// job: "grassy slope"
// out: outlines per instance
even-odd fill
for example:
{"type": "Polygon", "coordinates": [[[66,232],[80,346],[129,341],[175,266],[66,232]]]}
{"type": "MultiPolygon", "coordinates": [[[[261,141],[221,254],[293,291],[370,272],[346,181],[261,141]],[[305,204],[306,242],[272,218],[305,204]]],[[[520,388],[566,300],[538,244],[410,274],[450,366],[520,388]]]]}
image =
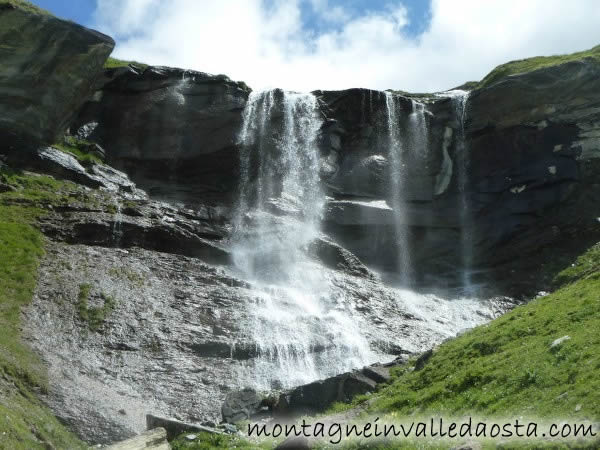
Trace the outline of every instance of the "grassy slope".
{"type": "Polygon", "coordinates": [[[45,406],[36,398],[35,393],[47,391],[45,370],[40,360],[20,339],[20,309],[30,302],[35,288],[39,261],[43,253],[44,238],[35,227],[36,220],[43,212],[42,205],[49,203],[59,203],[68,198],[71,185],[43,176],[29,176],[0,169],[0,182],[17,187],[19,191],[0,194],[0,327],[3,331],[0,335],[0,448],[15,449],[38,449],[53,448],[67,449],[85,448],[82,443],[65,429],[45,406]]]}
{"type": "Polygon", "coordinates": [[[568,62],[580,60],[584,58],[591,58],[600,63],[600,44],[592,49],[565,55],[543,56],[534,57],[521,60],[512,61],[501,65],[492,70],[489,74],[480,81],[477,86],[479,88],[488,86],[508,76],[520,73],[528,72],[546,67],[554,66],[568,62]]]}

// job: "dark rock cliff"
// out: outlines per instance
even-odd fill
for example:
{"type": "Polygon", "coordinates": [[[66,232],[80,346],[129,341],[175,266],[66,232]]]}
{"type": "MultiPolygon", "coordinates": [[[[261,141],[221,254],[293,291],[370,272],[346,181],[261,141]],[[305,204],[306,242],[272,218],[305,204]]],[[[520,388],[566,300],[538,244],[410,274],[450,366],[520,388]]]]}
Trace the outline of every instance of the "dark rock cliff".
{"type": "Polygon", "coordinates": [[[2,62],[0,69],[0,132],[2,138],[0,153],[5,153],[14,148],[22,150],[26,144],[55,143],[61,136],[84,102],[93,92],[94,84],[105,61],[113,49],[115,44],[112,38],[74,23],[61,20],[54,17],[30,13],[4,2],[0,7],[0,58],[2,62]]]}
{"type": "MultiPolygon", "coordinates": [[[[405,207],[402,222],[407,225],[417,285],[457,287],[463,266],[461,243],[466,233],[472,246],[472,270],[475,284],[493,285],[501,292],[519,296],[545,287],[546,252],[560,248],[567,251],[575,234],[583,246],[598,233],[598,154],[599,66],[594,60],[583,60],[512,76],[469,94],[464,124],[460,121],[453,99],[433,96],[416,99],[426,104],[427,153],[407,155],[408,178],[404,186],[405,207]],[[469,222],[461,215],[462,201],[469,203],[469,222]],[[460,164],[466,164],[466,180],[460,180],[460,164]],[[464,125],[464,144],[459,142],[464,125]]],[[[105,72],[105,83],[83,109],[72,129],[105,146],[110,162],[129,173],[136,182],[152,194],[193,204],[208,202],[226,212],[233,204],[239,171],[237,137],[248,92],[246,86],[223,77],[175,69],[149,68],[142,71],[132,67],[105,72]]],[[[361,88],[342,91],[317,91],[324,120],[321,136],[321,175],[329,195],[323,231],[370,266],[382,271],[396,271],[395,218],[390,206],[389,157],[385,137],[388,128],[385,93],[361,88]]],[[[415,103],[408,97],[398,96],[400,133],[408,134],[415,103]]]]}
{"type": "Polygon", "coordinates": [[[518,292],[544,282],[544,276],[557,258],[575,253],[598,239],[600,228],[600,66],[596,60],[588,58],[508,77],[486,88],[474,91],[469,98],[467,129],[470,163],[469,171],[470,197],[476,224],[476,263],[486,269],[497,283],[513,285],[514,291],[518,292]]]}
{"type": "Polygon", "coordinates": [[[162,67],[150,67],[144,70],[129,67],[105,71],[104,84],[86,104],[72,128],[72,132],[78,132],[81,136],[98,142],[108,150],[107,156],[111,164],[128,172],[137,183],[151,194],[177,200],[194,200],[232,202],[230,195],[237,183],[235,175],[239,159],[235,147],[237,134],[242,122],[242,112],[250,90],[242,83],[233,82],[223,75],[215,76],[198,72],[162,67]]]}

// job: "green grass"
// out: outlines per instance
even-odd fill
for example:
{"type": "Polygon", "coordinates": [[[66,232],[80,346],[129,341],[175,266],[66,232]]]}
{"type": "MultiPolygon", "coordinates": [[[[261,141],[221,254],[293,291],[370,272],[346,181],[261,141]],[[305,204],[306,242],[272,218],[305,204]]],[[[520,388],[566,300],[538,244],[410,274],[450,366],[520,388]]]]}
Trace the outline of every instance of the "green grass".
{"type": "Polygon", "coordinates": [[[171,442],[172,450],[211,450],[219,448],[228,449],[238,449],[242,450],[251,449],[268,449],[273,448],[273,445],[268,443],[260,444],[252,443],[236,435],[222,434],[203,433],[186,433],[171,442]],[[197,439],[193,441],[189,441],[184,437],[189,434],[196,434],[197,439]]]}
{"type": "Polygon", "coordinates": [[[82,443],[65,429],[52,414],[36,397],[33,393],[48,391],[45,368],[38,357],[22,342],[20,334],[20,321],[21,309],[31,301],[36,284],[39,261],[43,254],[44,240],[42,234],[35,228],[36,220],[44,211],[36,206],[11,204],[19,196],[28,195],[34,200],[56,198],[52,190],[60,184],[49,177],[30,177],[2,169],[0,177],[4,182],[19,187],[21,191],[0,194],[0,330],[0,425],[0,448],[25,449],[66,448],[72,449],[84,448],[82,443]]]}
{"type": "Polygon", "coordinates": [[[122,67],[126,67],[132,65],[139,67],[142,69],[146,69],[148,66],[147,64],[141,63],[134,61],[128,61],[120,60],[115,58],[109,57],[105,63],[104,66],[105,69],[110,69],[122,67]]]}
{"type": "Polygon", "coordinates": [[[52,16],[50,12],[39,7],[26,0],[0,0],[0,5],[9,4],[27,12],[43,15],[52,16]]]}
{"type": "Polygon", "coordinates": [[[102,306],[96,307],[92,307],[88,306],[92,286],[88,283],[79,285],[79,290],[77,307],[80,319],[86,322],[91,331],[97,331],[101,329],[106,319],[114,309],[115,305],[115,300],[114,296],[110,296],[102,292],[100,296],[102,300],[102,306]]]}
{"type": "Polygon", "coordinates": [[[412,371],[406,368],[399,371],[393,383],[376,396],[371,410],[407,414],[436,412],[451,415],[466,413],[511,416],[525,415],[542,418],[600,418],[600,303],[600,272],[564,287],[549,296],[535,300],[494,321],[442,346],[421,371],[412,371]],[[552,341],[566,335],[572,338],[557,348],[550,350],[552,341]],[[577,404],[582,406],[581,411],[574,413],[577,404]]]}
{"type": "Polygon", "coordinates": [[[600,44],[592,49],[565,55],[543,56],[534,57],[521,60],[512,61],[501,65],[492,70],[478,85],[479,88],[485,87],[511,75],[528,72],[542,68],[554,66],[568,62],[580,60],[584,58],[591,58],[600,64],[600,44]]]}
{"type": "Polygon", "coordinates": [[[70,136],[67,136],[62,142],[54,144],[53,147],[70,154],[76,158],[83,166],[90,166],[93,164],[103,164],[103,159],[96,154],[90,152],[87,150],[93,146],[93,144],[87,141],[70,136]]]}
{"type": "Polygon", "coordinates": [[[24,213],[29,221],[35,221],[40,214],[49,206],[64,206],[76,202],[91,206],[98,202],[94,197],[74,183],[68,181],[58,180],[50,176],[30,173],[4,168],[0,168],[0,182],[15,187],[17,191],[0,194],[0,204],[7,206],[15,206],[4,210],[4,214],[10,214],[11,220],[18,220],[20,215],[24,213]],[[31,208],[19,209],[15,207],[26,205],[31,208]]]}

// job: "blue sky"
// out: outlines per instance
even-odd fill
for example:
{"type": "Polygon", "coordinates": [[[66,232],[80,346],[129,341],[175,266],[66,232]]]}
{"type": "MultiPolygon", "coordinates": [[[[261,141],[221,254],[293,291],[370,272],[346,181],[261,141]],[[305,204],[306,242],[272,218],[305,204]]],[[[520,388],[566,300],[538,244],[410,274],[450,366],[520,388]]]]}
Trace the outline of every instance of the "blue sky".
{"type": "Polygon", "coordinates": [[[587,49],[600,44],[600,0],[582,0],[568,2],[560,0],[223,0],[33,0],[40,6],[59,16],[99,30],[115,38],[117,44],[113,56],[123,59],[229,75],[232,79],[245,81],[255,89],[277,87],[299,91],[361,87],[376,89],[399,89],[414,92],[433,92],[451,88],[470,80],[479,80],[497,65],[512,60],[534,56],[567,53],[587,49]]]}
{"type": "Polygon", "coordinates": [[[62,18],[74,21],[83,25],[90,25],[92,22],[92,18],[96,5],[96,0],[34,0],[31,2],[51,12],[55,15],[62,18]]]}
{"type": "MultiPolygon", "coordinates": [[[[96,0],[33,0],[34,3],[60,17],[88,26],[94,26],[93,14],[96,8],[96,0]]],[[[405,31],[411,35],[416,35],[424,30],[428,21],[431,2],[430,0],[407,0],[403,2],[407,9],[410,19],[409,25],[405,31]]],[[[390,2],[386,0],[335,0],[328,3],[333,6],[343,6],[355,16],[385,10],[390,2]]],[[[306,28],[317,32],[332,25],[321,19],[309,2],[305,2],[302,6],[303,21],[306,28]]]]}

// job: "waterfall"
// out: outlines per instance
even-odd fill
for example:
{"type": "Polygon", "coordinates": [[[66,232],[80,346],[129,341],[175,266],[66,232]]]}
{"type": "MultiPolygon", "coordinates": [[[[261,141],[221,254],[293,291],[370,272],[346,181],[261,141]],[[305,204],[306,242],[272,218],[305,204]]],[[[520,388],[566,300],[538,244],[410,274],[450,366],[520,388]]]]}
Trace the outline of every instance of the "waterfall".
{"type": "Polygon", "coordinates": [[[122,213],[122,206],[121,202],[117,196],[114,197],[115,209],[112,230],[112,239],[114,247],[120,247],[123,234],[122,227],[122,222],[123,218],[122,213]]]}
{"type": "Polygon", "coordinates": [[[392,93],[386,91],[387,138],[390,168],[391,205],[394,213],[395,232],[396,236],[399,280],[402,285],[408,286],[414,282],[414,271],[412,263],[410,239],[408,234],[409,216],[407,205],[409,186],[409,164],[413,164],[412,170],[426,163],[428,148],[428,133],[425,112],[425,106],[421,103],[411,100],[412,110],[408,116],[408,123],[404,134],[400,125],[398,101],[392,93]]]}
{"type": "Polygon", "coordinates": [[[293,386],[340,373],[365,364],[373,359],[368,343],[361,335],[358,320],[353,320],[343,297],[332,285],[328,272],[308,255],[309,245],[320,237],[320,225],[325,198],[320,186],[317,140],[322,123],[316,98],[312,95],[273,90],[251,94],[243,114],[243,123],[240,133],[240,191],[232,235],[233,260],[240,276],[251,283],[254,304],[250,305],[249,317],[245,325],[249,340],[256,344],[256,356],[248,369],[252,374],[250,382],[256,387],[267,389],[293,386]]]}
{"type": "Polygon", "coordinates": [[[468,197],[468,188],[469,152],[466,144],[465,125],[467,114],[467,107],[469,92],[461,90],[454,90],[446,92],[451,98],[454,111],[457,121],[459,125],[456,137],[457,180],[460,202],[460,212],[461,232],[460,236],[462,271],[462,287],[466,294],[473,294],[472,278],[473,248],[473,234],[472,218],[470,208],[470,203],[468,197]]]}
{"type": "Polygon", "coordinates": [[[428,143],[428,132],[426,116],[426,110],[425,105],[412,99],[411,98],[412,111],[409,115],[409,128],[408,132],[409,136],[409,150],[411,154],[415,156],[416,161],[419,168],[423,167],[427,162],[428,152],[429,148],[428,143]]]}
{"type": "Polygon", "coordinates": [[[388,148],[390,163],[390,180],[392,209],[394,213],[394,219],[396,235],[398,266],[400,281],[403,285],[409,284],[412,277],[411,271],[410,250],[408,244],[405,204],[405,194],[404,190],[407,176],[407,167],[404,160],[405,156],[405,150],[399,123],[397,103],[394,95],[390,92],[386,92],[386,106],[388,134],[388,148]]]}

